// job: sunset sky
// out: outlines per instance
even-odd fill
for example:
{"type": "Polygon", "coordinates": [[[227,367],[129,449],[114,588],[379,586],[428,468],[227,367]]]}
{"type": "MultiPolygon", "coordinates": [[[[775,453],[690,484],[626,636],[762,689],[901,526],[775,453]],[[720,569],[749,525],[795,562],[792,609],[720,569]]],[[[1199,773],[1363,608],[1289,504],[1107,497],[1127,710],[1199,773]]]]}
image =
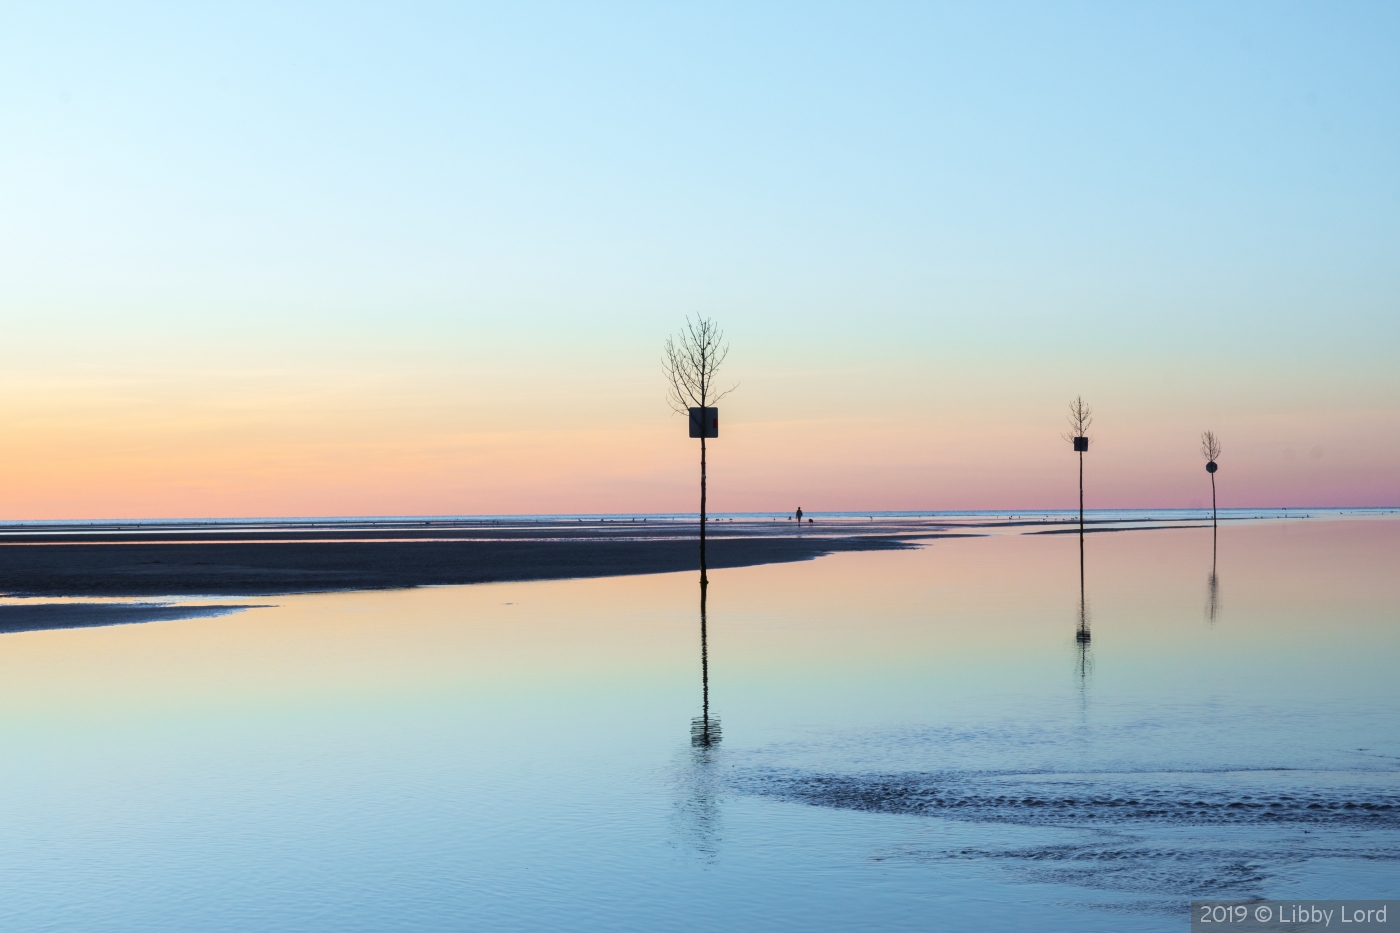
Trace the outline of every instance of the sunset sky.
{"type": "Polygon", "coordinates": [[[1081,393],[1096,415],[1085,480],[1089,507],[1196,507],[1210,501],[1197,438],[1208,427],[1222,437],[1221,506],[1400,505],[1400,7],[1390,3],[1086,4],[190,4],[91,5],[9,4],[0,22],[0,519],[280,515],[695,511],[698,448],[665,404],[660,346],[691,315],[713,315],[732,342],[721,436],[710,449],[712,510],[1059,509],[1075,502],[1075,459],[1062,435],[1066,402],[1081,393]]]}

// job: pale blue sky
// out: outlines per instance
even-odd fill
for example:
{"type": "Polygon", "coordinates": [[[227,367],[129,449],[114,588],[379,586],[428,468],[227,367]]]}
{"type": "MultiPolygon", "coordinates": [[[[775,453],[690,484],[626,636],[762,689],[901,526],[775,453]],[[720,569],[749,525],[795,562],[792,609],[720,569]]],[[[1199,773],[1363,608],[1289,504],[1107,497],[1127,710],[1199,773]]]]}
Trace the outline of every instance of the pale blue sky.
{"type": "Polygon", "coordinates": [[[686,313],[714,313],[729,327],[750,418],[785,417],[801,405],[829,405],[846,415],[986,403],[997,409],[1078,392],[1135,400],[1144,412],[1209,402],[1280,421],[1370,405],[1369,433],[1400,425],[1395,349],[1400,343],[1400,8],[1392,4],[442,4],[27,4],[0,9],[0,303],[9,335],[0,348],[6,369],[51,380],[69,372],[123,379],[160,369],[178,394],[183,371],[299,368],[330,373],[528,372],[552,367],[558,381],[593,386],[609,407],[641,412],[651,403],[657,345],[686,313]]]}

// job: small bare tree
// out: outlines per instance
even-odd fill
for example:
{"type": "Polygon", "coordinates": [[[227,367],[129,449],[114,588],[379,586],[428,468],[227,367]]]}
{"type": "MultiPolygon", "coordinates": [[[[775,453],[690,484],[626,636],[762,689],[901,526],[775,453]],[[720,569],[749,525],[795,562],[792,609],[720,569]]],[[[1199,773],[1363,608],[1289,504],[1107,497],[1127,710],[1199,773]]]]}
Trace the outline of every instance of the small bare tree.
{"type": "Polygon", "coordinates": [[[1084,523],[1083,474],[1083,453],[1087,450],[1089,442],[1088,430],[1092,422],[1092,411],[1083,401],[1080,395],[1069,403],[1069,409],[1067,419],[1071,429],[1063,436],[1072,443],[1075,451],[1079,454],[1079,523],[1082,537],[1084,523]]]}
{"type": "Polygon", "coordinates": [[[1088,429],[1092,423],[1092,410],[1084,403],[1080,395],[1069,403],[1068,417],[1069,431],[1063,436],[1072,443],[1074,451],[1078,453],[1079,463],[1079,551],[1081,600],[1080,605],[1080,623],[1076,638],[1081,650],[1081,679],[1086,669],[1087,657],[1085,653],[1090,637],[1085,597],[1084,507],[1083,488],[1083,454],[1087,451],[1089,443],[1088,429]]]}
{"type": "Polygon", "coordinates": [[[1217,511],[1215,473],[1218,468],[1217,461],[1222,451],[1219,440],[1212,431],[1206,430],[1201,437],[1201,453],[1207,459],[1206,470],[1210,474],[1212,489],[1212,508],[1213,526],[1217,521],[1217,511]]]}
{"type": "Polygon", "coordinates": [[[700,546],[701,585],[707,585],[706,553],[707,491],[706,442],[703,409],[714,406],[738,385],[720,391],[715,384],[716,374],[727,356],[729,348],[719,327],[711,318],[699,317],[693,322],[687,317],[685,328],[673,337],[668,337],[664,346],[663,364],[668,380],[667,400],[674,411],[689,417],[691,408],[702,408],[701,447],[700,546]]]}

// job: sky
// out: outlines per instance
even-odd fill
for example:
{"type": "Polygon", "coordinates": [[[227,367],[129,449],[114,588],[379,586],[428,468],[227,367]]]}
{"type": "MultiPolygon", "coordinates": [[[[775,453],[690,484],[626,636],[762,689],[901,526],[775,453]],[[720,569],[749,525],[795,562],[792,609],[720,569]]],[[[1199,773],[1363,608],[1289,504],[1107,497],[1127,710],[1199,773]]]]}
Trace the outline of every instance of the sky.
{"type": "Polygon", "coordinates": [[[1220,435],[1222,507],[1400,505],[1400,7],[1386,3],[901,4],[17,3],[0,9],[0,519],[696,511],[699,448],[666,405],[660,347],[691,316],[713,317],[730,339],[720,437],[709,446],[711,510],[1036,509],[1074,505],[1077,463],[1063,434],[1066,403],[1081,394],[1095,412],[1085,485],[1088,508],[1208,505],[1199,433],[1220,435]]]}

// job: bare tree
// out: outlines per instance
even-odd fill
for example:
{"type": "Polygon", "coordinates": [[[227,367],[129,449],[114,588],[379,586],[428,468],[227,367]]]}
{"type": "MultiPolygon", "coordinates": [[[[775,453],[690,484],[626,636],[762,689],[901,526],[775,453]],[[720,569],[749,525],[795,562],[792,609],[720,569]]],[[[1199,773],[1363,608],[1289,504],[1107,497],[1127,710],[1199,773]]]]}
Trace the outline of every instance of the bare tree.
{"type": "Polygon", "coordinates": [[[1089,440],[1088,430],[1092,422],[1092,411],[1083,401],[1080,395],[1069,403],[1069,410],[1067,418],[1070,430],[1063,436],[1072,443],[1075,451],[1079,454],[1079,517],[1080,531],[1082,537],[1084,523],[1083,486],[1083,453],[1087,451],[1089,440]]]}
{"type": "Polygon", "coordinates": [[[690,417],[690,408],[702,408],[701,453],[700,540],[701,586],[707,585],[706,551],[707,493],[706,442],[702,409],[712,407],[738,385],[720,391],[715,384],[716,374],[727,356],[729,348],[719,327],[711,318],[699,317],[693,322],[687,317],[685,328],[673,337],[668,337],[664,346],[663,364],[668,380],[667,400],[674,411],[690,417]]]}
{"type": "Polygon", "coordinates": [[[1217,521],[1217,514],[1215,474],[1218,468],[1217,461],[1222,451],[1221,444],[1212,431],[1206,430],[1201,437],[1201,453],[1207,459],[1206,470],[1210,474],[1212,489],[1212,506],[1213,526],[1217,521]]]}
{"type": "Polygon", "coordinates": [[[1208,583],[1208,601],[1207,612],[1209,620],[1213,623],[1219,611],[1219,587],[1216,569],[1218,546],[1218,529],[1215,473],[1218,468],[1217,460],[1223,450],[1219,441],[1212,431],[1208,430],[1202,433],[1200,451],[1207,461],[1206,469],[1211,478],[1212,492],[1212,565],[1208,583]]]}
{"type": "Polygon", "coordinates": [[[1092,411],[1083,401],[1080,395],[1069,403],[1068,417],[1069,430],[1063,437],[1071,442],[1079,460],[1079,553],[1080,575],[1080,624],[1075,636],[1081,650],[1080,674],[1082,679],[1087,668],[1087,656],[1086,652],[1090,637],[1085,597],[1084,507],[1083,488],[1083,454],[1087,451],[1089,443],[1088,430],[1092,422],[1092,411]]]}
{"type": "Polygon", "coordinates": [[[1204,431],[1201,437],[1201,451],[1208,461],[1214,461],[1220,456],[1222,449],[1219,441],[1212,431],[1204,431]]]}

